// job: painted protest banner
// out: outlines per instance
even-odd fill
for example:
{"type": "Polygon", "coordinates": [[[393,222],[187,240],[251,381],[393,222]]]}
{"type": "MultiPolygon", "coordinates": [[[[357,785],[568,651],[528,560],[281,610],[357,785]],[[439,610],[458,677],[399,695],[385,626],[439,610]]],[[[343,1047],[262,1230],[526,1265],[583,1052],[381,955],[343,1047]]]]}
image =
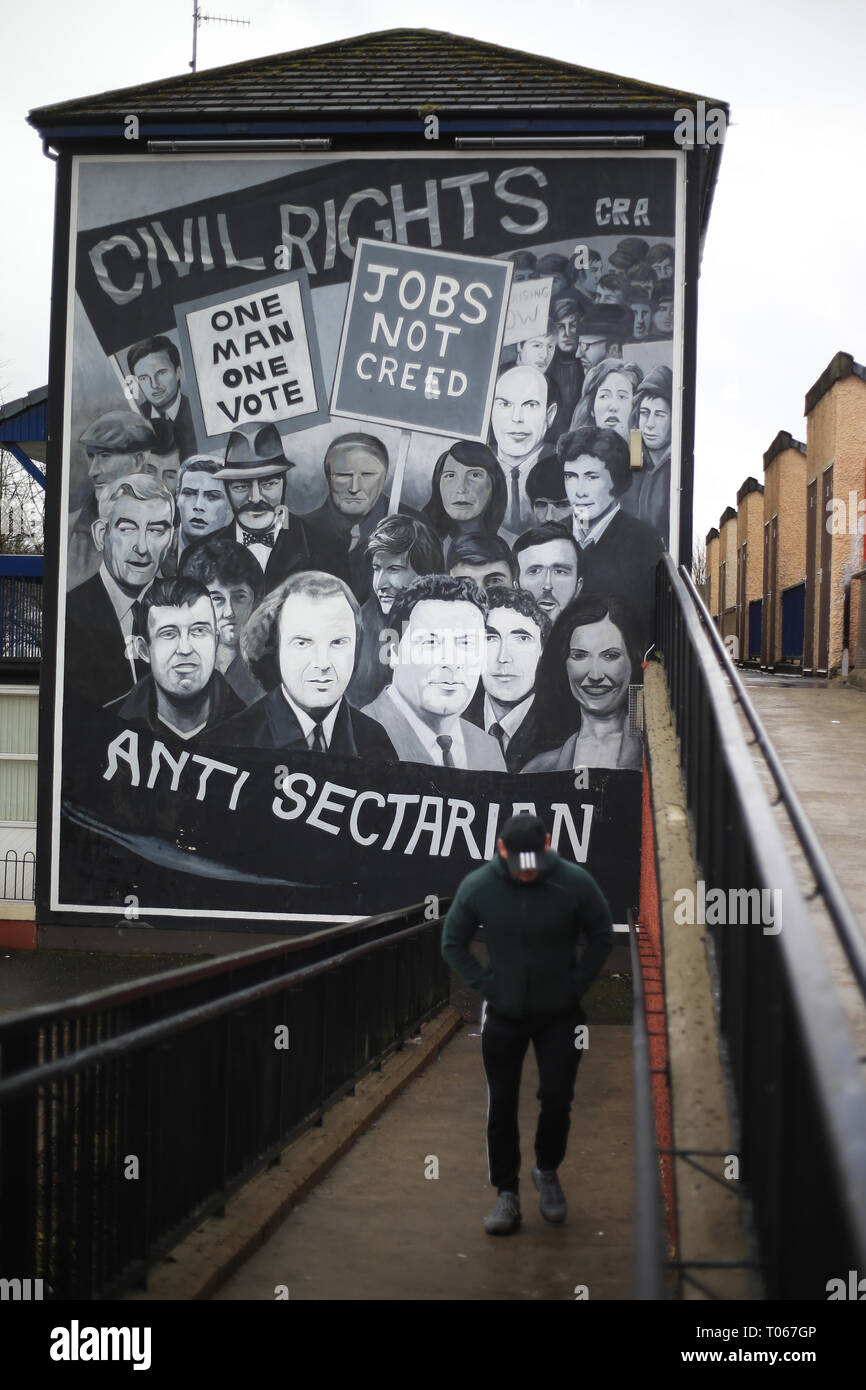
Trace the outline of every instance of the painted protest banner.
{"type": "Polygon", "coordinates": [[[80,733],[66,757],[63,808],[66,850],[60,868],[60,902],[85,902],[93,912],[122,917],[125,898],[134,893],[143,916],[159,921],[178,909],[194,915],[206,903],[218,904],[212,918],[261,916],[263,922],[373,914],[432,892],[451,895],[464,875],[492,856],[498,831],[510,815],[525,809],[540,814],[551,829],[553,847],[564,857],[589,867],[609,898],[616,921],[624,921],[635,885],[623,870],[623,848],[639,842],[640,773],[605,770],[522,776],[399,764],[387,766],[356,758],[222,746],[216,731],[192,750],[163,726],[159,733],[109,715],[103,727],[95,728],[83,705],[73,699],[68,712],[80,733]],[[90,785],[85,806],[81,788],[90,785]]]}
{"type": "Polygon", "coordinates": [[[471,440],[486,440],[513,267],[509,262],[364,241],[358,244],[331,402],[331,414],[441,435],[445,411],[450,436],[471,440]]]}
{"type": "Polygon", "coordinates": [[[512,283],[510,294],[503,342],[503,346],[510,346],[547,333],[551,306],[552,276],[543,278],[518,280],[512,283]]]}
{"type": "MultiPolygon", "coordinates": [[[[165,331],[180,293],[187,301],[222,289],[228,294],[283,270],[306,269],[314,288],[348,282],[357,243],[363,237],[395,245],[409,243],[492,257],[544,244],[570,254],[577,239],[592,246],[598,238],[638,236],[655,240],[674,237],[676,193],[669,155],[622,154],[613,159],[537,152],[534,156],[468,156],[442,151],[434,162],[404,155],[371,160],[328,156],[311,179],[309,161],[259,161],[260,181],[243,176],[235,184],[226,164],[226,178],[208,177],[206,194],[190,198],[191,177],[184,177],[161,196],[170,176],[163,156],[148,170],[140,165],[133,176],[140,189],[145,178],[155,193],[152,214],[146,216],[125,197],[96,196],[91,219],[76,227],[75,289],[104,353],[115,353],[137,339],[165,331]],[[275,246],[288,257],[285,264],[274,259],[275,246]]],[[[123,175],[122,161],[113,161],[109,178],[123,175]]],[[[107,190],[106,164],[93,174],[107,190]]],[[[196,161],[196,178],[201,184],[203,159],[196,161]]]]}
{"type": "Polygon", "coordinates": [[[209,438],[219,437],[243,424],[280,423],[290,430],[308,427],[328,419],[325,390],[306,273],[299,271],[256,284],[255,289],[226,298],[222,293],[176,306],[175,314],[184,353],[191,366],[197,390],[193,397],[198,433],[209,438]]]}

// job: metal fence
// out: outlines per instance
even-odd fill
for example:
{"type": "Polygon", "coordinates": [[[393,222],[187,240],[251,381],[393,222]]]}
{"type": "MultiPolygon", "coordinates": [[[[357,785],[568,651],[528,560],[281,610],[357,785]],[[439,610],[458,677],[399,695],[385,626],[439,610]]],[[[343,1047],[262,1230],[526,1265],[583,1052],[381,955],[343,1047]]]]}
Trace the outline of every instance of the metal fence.
{"type": "Polygon", "coordinates": [[[2,888],[0,899],[10,901],[22,901],[33,902],[35,894],[35,873],[36,861],[34,851],[27,851],[20,854],[12,849],[5,853],[2,864],[2,888]]]}
{"type": "Polygon", "coordinates": [[[4,575],[0,577],[0,657],[7,659],[41,660],[42,636],[42,608],[43,582],[41,578],[12,577],[4,575]]]}
{"type": "MultiPolygon", "coordinates": [[[[720,1021],[729,1057],[741,1131],[741,1174],[752,1200],[767,1297],[827,1299],[826,1282],[853,1269],[866,1270],[866,1097],[862,1068],[847,1031],[837,993],[777,823],[762,786],[723,675],[723,666],[766,754],[772,750],[700,598],[666,555],[658,568],[658,638],[678,740],[696,856],[707,889],[722,888],[729,903],[731,890],[775,890],[781,894],[781,931],[767,933],[760,924],[709,926],[718,970],[720,1021]]],[[[774,773],[815,878],[862,988],[862,938],[851,937],[852,917],[814,836],[776,761],[774,773]]]]}
{"type": "Polygon", "coordinates": [[[315,1121],[323,1110],[448,1002],[449,975],[440,953],[441,919],[426,921],[422,905],[331,932],[179,969],[146,981],[0,1019],[0,1241],[4,1274],[43,1279],[48,1298],[111,1298],[146,1278],[146,1270],[207,1215],[221,1211],[230,1195],[277,1156],[283,1145],[315,1121]]]}

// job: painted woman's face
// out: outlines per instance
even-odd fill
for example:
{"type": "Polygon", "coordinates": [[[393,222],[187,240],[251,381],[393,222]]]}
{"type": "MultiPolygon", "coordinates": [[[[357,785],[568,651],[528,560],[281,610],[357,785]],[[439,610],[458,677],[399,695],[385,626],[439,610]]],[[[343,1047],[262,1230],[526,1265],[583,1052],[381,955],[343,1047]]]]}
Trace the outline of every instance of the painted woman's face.
{"type": "Polygon", "coordinates": [[[598,428],[613,429],[628,441],[629,435],[628,423],[633,403],[634,389],[631,378],[619,372],[611,372],[604,380],[597,390],[594,405],[594,419],[598,428]]]}
{"type": "Polygon", "coordinates": [[[621,632],[606,615],[602,620],[575,627],[572,633],[566,660],[566,669],[572,694],[585,711],[601,715],[609,715],[627,701],[631,664],[621,632]]]}
{"type": "Polygon", "coordinates": [[[474,520],[483,514],[492,497],[493,485],[491,477],[484,468],[463,464],[448,454],[440,479],[440,493],[445,512],[452,519],[458,521],[474,520]]]}

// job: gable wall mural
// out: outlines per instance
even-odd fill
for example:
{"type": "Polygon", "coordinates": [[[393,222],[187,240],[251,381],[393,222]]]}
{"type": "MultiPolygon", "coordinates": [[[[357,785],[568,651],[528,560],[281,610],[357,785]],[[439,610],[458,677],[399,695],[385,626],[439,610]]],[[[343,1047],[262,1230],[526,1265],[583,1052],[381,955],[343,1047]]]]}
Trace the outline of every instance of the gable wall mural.
{"type": "Polygon", "coordinates": [[[341,157],[80,157],[73,159],[53,746],[40,793],[51,822],[50,866],[40,868],[40,921],[116,920],[128,908],[164,927],[206,917],[212,926],[299,930],[445,895],[494,849],[498,827],[517,809],[532,808],[550,824],[556,849],[593,871],[621,922],[638,889],[641,764],[640,663],[652,642],[653,568],[678,523],[683,224],[682,155],[521,153],[508,155],[402,154],[341,157]]]}

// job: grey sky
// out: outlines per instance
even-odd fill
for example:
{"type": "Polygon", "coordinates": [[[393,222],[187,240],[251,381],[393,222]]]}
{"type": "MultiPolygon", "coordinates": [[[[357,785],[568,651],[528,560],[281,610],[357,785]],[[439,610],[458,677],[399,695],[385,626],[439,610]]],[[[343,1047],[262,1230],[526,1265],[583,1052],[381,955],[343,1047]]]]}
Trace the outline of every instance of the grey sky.
{"type": "MultiPolygon", "coordinates": [[[[866,4],[857,0],[727,0],[709,5],[692,0],[566,0],[543,9],[501,0],[494,4],[440,2],[434,7],[412,0],[303,6],[283,0],[215,1],[208,11],[248,16],[249,29],[207,24],[199,30],[199,69],[392,27],[437,28],[729,101],[732,113],[704,256],[700,288],[695,505],[696,535],[704,535],[750,473],[762,481],[762,455],[780,428],[805,440],[804,393],[840,348],[866,360],[866,258],[863,253],[866,200],[862,145],[857,143],[865,109],[862,68],[866,44],[866,4]]],[[[54,170],[24,118],[32,107],[183,73],[191,56],[191,0],[155,0],[133,9],[103,0],[27,0],[4,13],[4,73],[0,102],[6,194],[0,233],[0,399],[12,399],[47,381],[54,170]]]]}

